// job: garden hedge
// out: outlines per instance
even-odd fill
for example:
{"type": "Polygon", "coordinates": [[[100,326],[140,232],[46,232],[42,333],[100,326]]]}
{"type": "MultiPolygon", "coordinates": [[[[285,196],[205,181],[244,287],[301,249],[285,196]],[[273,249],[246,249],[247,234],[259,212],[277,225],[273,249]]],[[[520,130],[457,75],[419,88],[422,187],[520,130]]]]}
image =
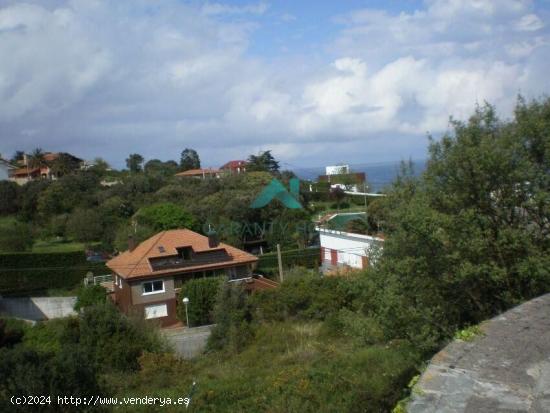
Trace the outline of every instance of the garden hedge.
{"type": "Polygon", "coordinates": [[[90,263],[86,261],[86,257],[83,251],[74,252],[38,253],[16,253],[0,254],[0,295],[9,296],[26,295],[43,293],[49,289],[62,289],[71,290],[80,284],[88,271],[98,275],[110,273],[103,263],[90,263]]]}

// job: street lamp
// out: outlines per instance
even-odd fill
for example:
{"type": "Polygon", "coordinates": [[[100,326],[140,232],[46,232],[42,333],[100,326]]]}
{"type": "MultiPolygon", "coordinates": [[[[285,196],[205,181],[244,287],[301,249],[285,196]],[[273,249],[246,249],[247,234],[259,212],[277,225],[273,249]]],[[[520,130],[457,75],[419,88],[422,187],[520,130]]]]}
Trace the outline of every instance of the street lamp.
{"type": "Polygon", "coordinates": [[[187,326],[188,328],[190,327],[189,323],[188,312],[188,307],[189,299],[188,297],[184,297],[182,301],[185,306],[185,310],[187,326]]]}

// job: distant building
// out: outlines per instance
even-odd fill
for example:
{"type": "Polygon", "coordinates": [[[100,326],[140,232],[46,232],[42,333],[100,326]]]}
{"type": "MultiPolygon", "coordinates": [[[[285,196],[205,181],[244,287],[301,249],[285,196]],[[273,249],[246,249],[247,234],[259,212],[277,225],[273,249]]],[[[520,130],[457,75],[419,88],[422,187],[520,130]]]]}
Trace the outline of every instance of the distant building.
{"type": "Polygon", "coordinates": [[[247,162],[243,160],[232,160],[221,166],[220,170],[224,171],[229,172],[232,174],[239,174],[247,171],[246,170],[247,162]]]}
{"type": "Polygon", "coordinates": [[[203,169],[193,169],[182,172],[175,174],[175,176],[182,177],[188,177],[200,179],[213,178],[219,178],[221,174],[219,169],[209,168],[203,169]]]}
{"type": "Polygon", "coordinates": [[[9,179],[9,178],[11,171],[15,170],[16,166],[11,164],[11,163],[4,159],[0,158],[0,180],[5,180],[9,179]]]}
{"type": "MultiPolygon", "coordinates": [[[[46,179],[54,180],[58,178],[52,171],[50,167],[54,161],[58,159],[61,153],[46,152],[44,155],[44,164],[40,167],[30,167],[29,155],[25,154],[22,160],[18,161],[16,167],[10,171],[9,176],[10,180],[21,185],[33,180],[46,179]]],[[[72,155],[66,154],[73,160],[75,165],[79,165],[77,169],[80,169],[83,162],[83,160],[72,155]]]]}
{"type": "Polygon", "coordinates": [[[318,181],[329,183],[331,188],[340,188],[347,191],[359,192],[365,189],[366,176],[364,172],[356,173],[351,172],[349,165],[336,165],[334,166],[328,166],[325,168],[326,174],[318,176],[318,181]]]}
{"type": "MultiPolygon", "coordinates": [[[[158,319],[162,326],[172,325],[178,322],[176,314],[177,300],[177,293],[186,281],[196,278],[225,275],[231,280],[250,279],[258,258],[246,252],[226,244],[218,242],[216,235],[204,236],[187,229],[160,232],[136,246],[129,242],[129,250],[108,261],[106,265],[112,270],[114,278],[114,298],[118,307],[125,313],[138,313],[146,319],[158,319]]],[[[266,281],[261,280],[250,285],[255,289],[269,288],[266,281]]]]}
{"type": "Polygon", "coordinates": [[[316,229],[319,231],[321,251],[321,269],[323,273],[328,274],[347,269],[353,269],[358,270],[366,268],[374,262],[378,253],[382,247],[384,239],[379,236],[372,236],[348,231],[350,221],[366,219],[366,213],[340,213],[330,215],[325,217],[320,220],[316,229]]]}

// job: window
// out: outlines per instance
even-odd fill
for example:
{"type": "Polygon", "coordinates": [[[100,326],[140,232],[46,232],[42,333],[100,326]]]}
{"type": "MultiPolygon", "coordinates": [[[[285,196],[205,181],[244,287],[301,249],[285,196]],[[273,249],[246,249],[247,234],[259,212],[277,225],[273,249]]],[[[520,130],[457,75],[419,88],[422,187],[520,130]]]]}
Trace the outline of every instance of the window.
{"type": "Polygon", "coordinates": [[[161,280],[156,280],[158,281],[154,281],[146,282],[142,283],[143,295],[154,294],[162,293],[165,291],[164,288],[164,282],[161,280]]]}
{"type": "Polygon", "coordinates": [[[185,248],[178,249],[178,250],[180,257],[184,259],[185,260],[190,260],[191,258],[191,251],[192,251],[190,247],[183,247],[185,248]]]}
{"type": "Polygon", "coordinates": [[[148,319],[164,317],[168,316],[167,305],[165,304],[161,304],[157,305],[145,306],[145,318],[148,319]]]}
{"type": "Polygon", "coordinates": [[[122,279],[121,277],[117,277],[118,281],[118,284],[119,288],[122,288],[122,279]]]}

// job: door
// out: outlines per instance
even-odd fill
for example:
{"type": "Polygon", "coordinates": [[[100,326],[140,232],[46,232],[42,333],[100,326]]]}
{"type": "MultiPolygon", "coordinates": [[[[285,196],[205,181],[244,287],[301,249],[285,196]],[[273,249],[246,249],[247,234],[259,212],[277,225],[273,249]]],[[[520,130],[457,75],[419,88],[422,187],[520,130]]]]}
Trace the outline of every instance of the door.
{"type": "Polygon", "coordinates": [[[338,251],[336,250],[331,250],[331,264],[336,266],[337,265],[338,255],[338,251]]]}

